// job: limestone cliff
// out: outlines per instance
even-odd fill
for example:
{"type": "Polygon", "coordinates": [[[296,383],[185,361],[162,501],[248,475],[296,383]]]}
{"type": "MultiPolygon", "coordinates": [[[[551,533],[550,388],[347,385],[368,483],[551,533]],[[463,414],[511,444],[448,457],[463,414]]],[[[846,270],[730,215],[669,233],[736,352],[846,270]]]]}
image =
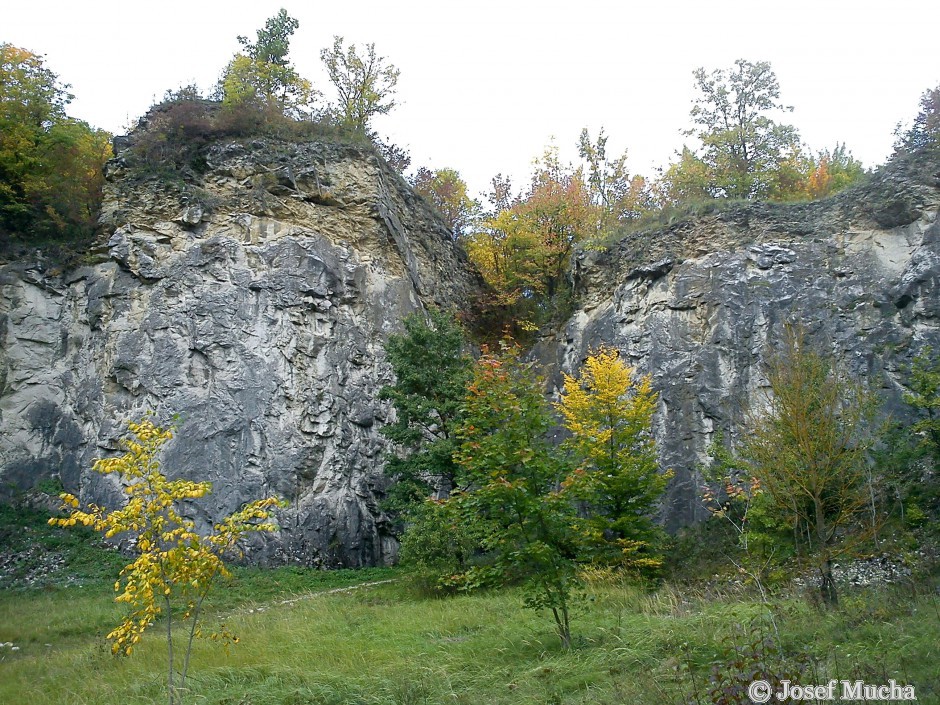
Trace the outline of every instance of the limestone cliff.
{"type": "Polygon", "coordinates": [[[760,403],[766,384],[761,368],[766,355],[778,341],[785,321],[804,324],[813,343],[839,357],[850,370],[884,394],[889,412],[902,416],[909,413],[899,401],[910,359],[927,344],[940,351],[940,163],[921,157],[891,164],[864,185],[825,201],[795,205],[741,204],[692,218],[662,229],[630,235],[606,251],[580,253],[574,264],[573,276],[581,304],[560,334],[542,341],[536,353],[546,364],[571,373],[592,350],[604,344],[615,347],[643,374],[650,374],[660,397],[655,423],[662,465],[675,471],[662,514],[671,529],[704,516],[697,466],[707,460],[706,448],[720,429],[726,439],[736,439],[747,407],[760,403]]]}
{"type": "MultiPolygon", "coordinates": [[[[253,140],[208,146],[198,172],[168,180],[135,176],[120,157],[110,164],[102,221],[108,236],[81,267],[60,273],[38,256],[0,267],[0,490],[7,497],[54,477],[87,500],[115,503],[121,488],[90,471],[92,459],[115,449],[125,421],[149,411],[180,428],[164,459],[169,472],[214,482],[214,492],[196,517],[205,523],[253,498],[275,493],[289,501],[279,534],[254,546],[253,559],[329,566],[383,563],[393,559],[396,549],[378,505],[386,484],[382,471],[386,445],[379,431],[392,409],[377,394],[392,379],[382,345],[404,316],[432,303],[461,307],[476,297],[479,282],[437,215],[371,152],[343,145],[253,140]]],[[[579,253],[571,271],[580,307],[558,333],[542,338],[534,353],[555,373],[575,371],[592,348],[614,345],[642,373],[650,373],[661,399],[655,423],[662,463],[675,471],[662,516],[672,529],[702,516],[697,467],[717,429],[735,439],[746,407],[761,400],[762,362],[788,320],[798,321],[857,374],[885,392],[889,409],[899,413],[905,366],[926,343],[940,349],[940,164],[919,158],[893,163],[863,186],[824,202],[797,205],[735,204],[655,230],[631,234],[604,251],[579,253]]]]}
{"type": "Polygon", "coordinates": [[[0,267],[0,481],[8,495],[54,477],[88,501],[118,502],[120,487],[89,470],[93,459],[115,448],[125,422],[151,409],[162,422],[175,420],[179,430],[164,456],[168,472],[213,482],[214,489],[201,521],[209,521],[249,500],[275,493],[289,501],[278,537],[255,549],[258,560],[290,560],[324,566],[377,564],[393,559],[397,545],[383,530],[383,515],[377,506],[385,481],[381,471],[385,446],[379,430],[390,410],[377,391],[392,379],[382,345],[404,316],[428,304],[457,305],[472,298],[478,283],[440,219],[372,152],[336,144],[292,144],[262,139],[213,145],[205,154],[205,168],[185,181],[135,177],[120,157],[110,163],[102,220],[111,237],[88,265],[62,275],[33,260],[0,267]]]}

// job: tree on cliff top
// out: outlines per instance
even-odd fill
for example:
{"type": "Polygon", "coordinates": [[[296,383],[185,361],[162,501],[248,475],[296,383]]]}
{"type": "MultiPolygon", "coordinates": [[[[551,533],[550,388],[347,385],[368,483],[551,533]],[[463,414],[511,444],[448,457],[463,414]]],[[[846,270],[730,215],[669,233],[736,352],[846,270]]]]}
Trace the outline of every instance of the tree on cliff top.
{"type": "Polygon", "coordinates": [[[292,117],[303,117],[309,113],[316,95],[309,81],[299,75],[289,60],[290,38],[299,25],[298,20],[289,16],[282,8],[278,14],[268,19],[263,29],[257,30],[255,43],[243,36],[237,37],[244,50],[236,54],[225,69],[219,83],[219,87],[224,104],[255,103],[264,108],[292,117]]]}
{"type": "MultiPolygon", "coordinates": [[[[775,174],[787,158],[799,151],[799,134],[794,126],[775,122],[771,117],[774,113],[793,110],[780,102],[780,86],[776,76],[768,62],[751,62],[740,58],[731,69],[719,69],[708,72],[702,67],[694,72],[697,93],[690,116],[697,127],[687,130],[686,135],[698,137],[702,146],[693,159],[701,168],[696,170],[687,164],[682,169],[691,173],[704,172],[705,178],[699,187],[712,196],[749,199],[766,197],[771,191],[775,174]]],[[[671,179],[683,183],[682,173],[672,173],[671,179]]]]}
{"type": "Polygon", "coordinates": [[[374,43],[367,44],[363,55],[359,54],[355,44],[344,47],[344,38],[335,35],[333,47],[321,50],[321,58],[327,70],[329,79],[338,93],[337,118],[342,125],[370,134],[370,120],[376,115],[388,114],[396,105],[395,93],[400,71],[383,57],[377,56],[374,43]]]}
{"type": "Polygon", "coordinates": [[[920,110],[912,125],[904,131],[899,124],[895,134],[897,138],[894,147],[896,153],[908,153],[920,150],[940,148],[940,86],[923,92],[920,101],[920,110]]]}
{"type": "Polygon", "coordinates": [[[19,47],[0,43],[0,236],[38,237],[87,236],[94,230],[103,181],[102,166],[111,155],[110,135],[66,115],[65,108],[73,97],[39,56],[19,47]]]}
{"type": "Polygon", "coordinates": [[[463,234],[478,215],[481,207],[479,203],[469,197],[467,185],[456,170],[448,168],[432,170],[421,166],[411,181],[415,191],[430,201],[437,209],[455,238],[463,234]]]}

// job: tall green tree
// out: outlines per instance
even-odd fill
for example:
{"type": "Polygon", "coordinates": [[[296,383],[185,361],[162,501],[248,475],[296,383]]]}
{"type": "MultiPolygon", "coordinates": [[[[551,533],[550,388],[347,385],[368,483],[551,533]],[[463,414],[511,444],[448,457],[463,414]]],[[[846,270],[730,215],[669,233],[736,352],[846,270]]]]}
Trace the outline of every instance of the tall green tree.
{"type": "Polygon", "coordinates": [[[800,150],[800,140],[796,127],[774,121],[774,115],[793,109],[780,102],[780,85],[768,61],[755,63],[739,58],[731,69],[719,69],[708,72],[702,67],[694,72],[697,95],[690,115],[696,126],[685,133],[699,138],[702,146],[697,156],[709,171],[708,189],[712,196],[747,199],[765,198],[772,189],[774,175],[785,160],[800,150]]]}
{"type": "Polygon", "coordinates": [[[604,349],[588,357],[582,368],[580,379],[566,375],[561,400],[556,405],[571,436],[565,443],[578,462],[578,467],[566,482],[568,495],[586,504],[588,511],[579,521],[592,561],[641,569],[654,569],[662,563],[655,549],[660,532],[651,518],[672,473],[660,473],[652,430],[652,420],[657,398],[648,377],[634,381],[633,370],[624,363],[616,350],[604,349]]]}
{"type": "Polygon", "coordinates": [[[472,362],[463,330],[453,316],[434,307],[425,315],[417,313],[404,318],[404,334],[390,336],[385,350],[396,378],[395,384],[383,387],[379,397],[392,401],[396,413],[395,420],[383,427],[382,432],[397,447],[386,466],[386,472],[396,481],[390,490],[388,505],[393,512],[406,511],[431,495],[448,496],[456,485],[458,469],[453,456],[459,444],[455,431],[462,422],[462,404],[472,372],[472,362]]]}
{"type": "Polygon", "coordinates": [[[255,42],[241,35],[237,38],[243,49],[227,65],[220,80],[220,89],[224,104],[230,105],[247,103],[291,117],[303,117],[309,114],[316,94],[309,81],[300,76],[288,58],[291,37],[300,24],[282,8],[278,14],[268,19],[263,29],[257,30],[255,42]]]}
{"type": "Polygon", "coordinates": [[[483,545],[493,561],[489,567],[471,569],[500,582],[524,584],[526,607],[550,610],[563,648],[571,646],[570,616],[573,591],[577,585],[577,560],[580,550],[580,538],[574,524],[574,504],[565,493],[563,482],[571,469],[549,441],[549,433],[555,425],[551,407],[543,394],[543,381],[533,374],[531,367],[520,362],[518,349],[510,348],[499,354],[484,353],[476,364],[465,404],[465,416],[457,434],[463,440],[455,457],[467,479],[468,490],[455,498],[466,523],[479,527],[483,534],[483,545]]]}
{"type": "Polygon", "coordinates": [[[761,488],[770,498],[772,511],[792,528],[795,540],[805,553],[813,557],[820,575],[822,600],[829,605],[837,604],[838,598],[832,572],[833,559],[849,551],[874,528],[877,517],[872,516],[873,495],[868,468],[868,453],[873,441],[873,421],[877,408],[875,397],[860,383],[850,379],[831,358],[812,350],[801,328],[789,327],[785,332],[782,348],[770,357],[767,368],[770,391],[763,410],[751,418],[749,434],[741,450],[761,488]]]}
{"type": "Polygon", "coordinates": [[[354,43],[345,48],[343,36],[334,36],[334,47],[321,50],[321,59],[327,70],[328,76],[338,95],[337,116],[342,124],[371,136],[370,123],[375,115],[388,114],[396,105],[395,94],[400,71],[383,57],[377,55],[374,43],[366,44],[362,56],[354,43]]]}
{"type": "Polygon", "coordinates": [[[39,56],[19,47],[4,43],[0,47],[0,235],[26,237],[87,236],[94,230],[103,182],[102,165],[111,156],[110,135],[66,115],[66,107],[73,97],[39,56]]]}

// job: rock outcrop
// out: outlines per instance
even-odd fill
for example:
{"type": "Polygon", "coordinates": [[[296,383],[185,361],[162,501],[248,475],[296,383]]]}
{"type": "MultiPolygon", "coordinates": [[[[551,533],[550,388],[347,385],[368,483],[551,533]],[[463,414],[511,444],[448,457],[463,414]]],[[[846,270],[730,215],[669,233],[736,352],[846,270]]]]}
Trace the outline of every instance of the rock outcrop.
{"type": "Polygon", "coordinates": [[[640,373],[651,375],[660,400],[655,422],[662,464],[675,472],[663,509],[663,520],[673,529],[704,517],[699,466],[707,461],[707,448],[719,430],[726,439],[736,440],[747,408],[760,403],[767,388],[762,366],[788,321],[805,327],[813,344],[836,356],[852,372],[884,395],[888,411],[901,418],[910,413],[900,401],[911,358],[927,345],[940,349],[940,164],[922,158],[893,163],[862,186],[825,201],[793,205],[753,204],[732,205],[655,231],[632,234],[605,251],[580,253],[572,270],[581,305],[559,335],[541,341],[536,354],[549,366],[571,373],[592,350],[605,345],[617,348],[640,373]]]}
{"type": "MultiPolygon", "coordinates": [[[[190,509],[203,524],[251,499],[277,493],[288,501],[279,534],[254,545],[253,560],[328,566],[379,564],[394,560],[396,548],[378,504],[385,490],[383,425],[392,411],[378,391],[392,379],[382,344],[407,314],[431,304],[462,307],[476,298],[479,282],[437,215],[372,153],[351,146],[259,140],[216,144],[204,150],[200,172],[183,179],[139,178],[118,158],[110,164],[102,221],[109,235],[85,265],[60,273],[37,257],[0,267],[0,492],[10,497],[50,478],[100,504],[120,501],[120,486],[90,471],[92,459],[115,450],[125,422],[149,410],[180,429],[164,456],[169,473],[214,482],[210,502],[190,509]]],[[[698,468],[717,430],[735,440],[746,409],[759,402],[766,386],[762,365],[788,320],[803,324],[814,342],[838,355],[852,372],[883,391],[890,411],[906,413],[900,401],[907,364],[927,344],[940,351],[940,165],[925,159],[908,159],[884,169],[865,185],[826,201],[799,205],[735,204],[655,230],[631,234],[603,252],[580,252],[571,269],[580,307],[559,333],[543,338],[534,352],[555,374],[574,372],[593,348],[612,345],[652,381],[660,396],[656,427],[662,463],[674,471],[662,518],[671,529],[703,517],[698,468]]]]}
{"type": "Polygon", "coordinates": [[[111,237],[93,256],[98,260],[63,275],[38,262],[20,262],[0,268],[0,479],[7,495],[53,477],[87,501],[119,502],[120,487],[89,470],[94,458],[116,449],[125,422],[152,410],[162,422],[175,422],[179,431],[163,456],[168,473],[213,482],[213,493],[196,518],[207,523],[251,500],[275,493],[289,501],[278,536],[255,549],[255,559],[328,566],[381,564],[393,560],[397,543],[385,532],[378,502],[384,489],[384,442],[379,432],[391,409],[377,394],[392,378],[382,345],[390,333],[400,331],[402,317],[429,304],[452,306],[473,299],[478,282],[438,216],[371,152],[349,146],[313,143],[300,145],[262,139],[220,144],[207,149],[203,172],[185,182],[135,176],[120,157],[110,163],[102,219],[111,237]]]}

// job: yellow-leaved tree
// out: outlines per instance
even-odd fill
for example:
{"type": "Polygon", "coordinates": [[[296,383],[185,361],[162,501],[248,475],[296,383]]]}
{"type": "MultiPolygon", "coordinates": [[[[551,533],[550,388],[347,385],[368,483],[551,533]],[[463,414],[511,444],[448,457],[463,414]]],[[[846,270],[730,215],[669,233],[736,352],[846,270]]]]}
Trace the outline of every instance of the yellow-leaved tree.
{"type": "Polygon", "coordinates": [[[224,70],[219,83],[219,88],[224,105],[252,104],[274,115],[281,114],[295,118],[303,118],[309,116],[317,95],[310,82],[298,74],[288,57],[291,37],[299,25],[298,20],[288,15],[285,9],[280,9],[278,14],[268,19],[263,29],[257,30],[257,39],[253,42],[247,37],[239,36],[238,40],[244,50],[235,55],[224,70]]]}
{"type": "Polygon", "coordinates": [[[652,430],[652,419],[657,399],[648,376],[635,381],[634,371],[620,359],[618,350],[602,349],[586,359],[579,379],[566,375],[563,394],[556,407],[563,416],[565,426],[571,435],[566,444],[578,460],[579,466],[566,481],[568,496],[585,503],[590,511],[579,520],[592,561],[646,570],[658,567],[662,563],[655,548],[660,531],[651,517],[672,473],[660,473],[652,430]]]}
{"type": "MultiPolygon", "coordinates": [[[[165,443],[172,438],[173,430],[158,427],[146,417],[140,423],[128,423],[130,437],[121,441],[125,455],[95,461],[94,470],[105,475],[117,473],[125,485],[128,500],[124,507],[110,512],[94,504],[83,509],[75,495],[65,493],[60,496],[69,512],[67,517],[49,519],[51,524],[66,527],[81,524],[103,533],[107,539],[126,534],[135,538],[136,559],[123,569],[115,585],[116,601],[128,605],[129,611],[121,623],[107,635],[113,654],[130,655],[144,632],[162,615],[165,620],[168,667],[167,683],[170,705],[178,705],[182,702],[194,636],[201,635],[199,620],[201,607],[216,578],[231,576],[223,561],[223,555],[232,552],[240,539],[250,532],[277,530],[271,512],[282,503],[275,497],[254,501],[217,523],[209,535],[199,534],[193,521],[183,517],[176,507],[180,501],[202,498],[211,491],[210,483],[180,479],[170,480],[160,472],[159,453],[165,443]],[[173,623],[175,617],[185,625],[183,649],[174,649],[173,623]]],[[[238,639],[223,627],[219,633],[207,634],[210,638],[237,643],[238,639]]]]}

